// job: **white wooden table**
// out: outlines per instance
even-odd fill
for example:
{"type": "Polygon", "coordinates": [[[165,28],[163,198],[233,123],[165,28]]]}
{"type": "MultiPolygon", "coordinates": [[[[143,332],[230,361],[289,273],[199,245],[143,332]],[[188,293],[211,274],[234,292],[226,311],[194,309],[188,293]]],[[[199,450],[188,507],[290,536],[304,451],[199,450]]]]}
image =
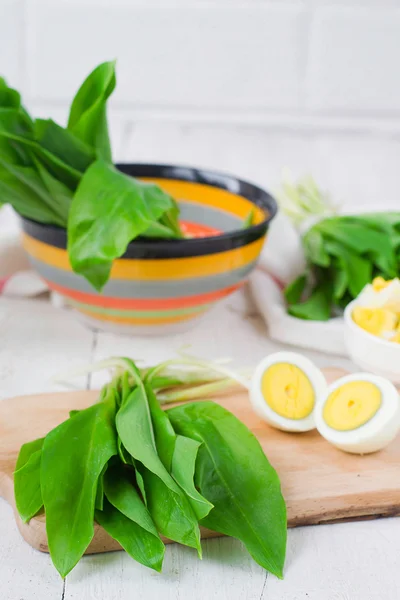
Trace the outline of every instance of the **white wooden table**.
{"type": "MultiPolygon", "coordinates": [[[[0,499],[0,599],[5,600],[150,600],[158,598],[188,600],[346,600],[398,600],[400,596],[400,518],[343,524],[308,527],[289,531],[288,550],[284,581],[279,581],[255,564],[238,541],[226,538],[208,540],[203,543],[203,560],[199,562],[193,550],[173,544],[168,546],[162,574],[157,574],[136,563],[122,552],[85,557],[63,583],[53,567],[49,557],[30,548],[19,535],[9,506],[0,499]]],[[[251,366],[268,353],[280,348],[268,339],[266,330],[246,294],[241,291],[217,307],[198,328],[176,337],[160,338],[132,338],[93,332],[83,327],[70,312],[52,307],[47,301],[0,300],[0,398],[5,398],[21,394],[64,389],[49,382],[52,376],[71,367],[113,355],[126,355],[154,363],[170,356],[184,344],[191,344],[191,353],[210,358],[231,356],[237,366],[251,366]]],[[[350,361],[311,353],[306,353],[322,366],[334,365],[352,369],[350,361]]],[[[106,376],[97,376],[73,382],[80,387],[98,387],[106,376]]]]}

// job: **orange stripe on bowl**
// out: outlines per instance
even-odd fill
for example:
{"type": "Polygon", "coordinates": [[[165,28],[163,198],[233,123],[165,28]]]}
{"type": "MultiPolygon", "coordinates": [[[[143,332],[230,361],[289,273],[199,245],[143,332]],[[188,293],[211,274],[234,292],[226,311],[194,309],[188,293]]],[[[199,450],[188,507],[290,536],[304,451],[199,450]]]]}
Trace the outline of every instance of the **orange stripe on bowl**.
{"type": "Polygon", "coordinates": [[[217,291],[194,296],[165,299],[130,299],[109,297],[81,292],[67,288],[47,280],[45,280],[49,288],[65,296],[73,299],[79,302],[107,308],[124,309],[128,310],[175,309],[183,308],[212,303],[228,295],[238,289],[244,282],[217,291]]]}

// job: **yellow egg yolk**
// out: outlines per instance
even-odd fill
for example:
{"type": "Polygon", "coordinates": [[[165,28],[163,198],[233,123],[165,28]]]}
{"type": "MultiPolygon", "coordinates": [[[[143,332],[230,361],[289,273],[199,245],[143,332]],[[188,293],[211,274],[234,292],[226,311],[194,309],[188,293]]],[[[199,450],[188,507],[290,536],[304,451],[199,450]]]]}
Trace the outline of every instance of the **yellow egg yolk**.
{"type": "Polygon", "coordinates": [[[391,280],[386,281],[384,278],[379,276],[379,277],[374,278],[372,282],[373,290],[377,292],[378,292],[386,288],[391,282],[391,280]]]}
{"type": "Polygon", "coordinates": [[[396,328],[398,321],[398,316],[392,311],[382,308],[377,308],[355,307],[352,313],[352,317],[355,323],[360,327],[370,333],[377,336],[381,335],[385,331],[390,331],[396,328]]]}
{"type": "Polygon", "coordinates": [[[261,385],[262,394],[266,402],[274,412],[283,417],[289,419],[299,420],[308,417],[311,413],[314,407],[315,401],[315,395],[313,387],[304,372],[298,367],[289,363],[276,363],[268,368],[263,375],[261,385]]]}
{"type": "Polygon", "coordinates": [[[356,429],[371,420],[377,412],[381,405],[382,401],[382,397],[381,392],[377,386],[370,382],[366,381],[354,381],[343,384],[330,394],[325,404],[323,412],[323,417],[327,425],[333,429],[340,431],[350,431],[356,429]]]}

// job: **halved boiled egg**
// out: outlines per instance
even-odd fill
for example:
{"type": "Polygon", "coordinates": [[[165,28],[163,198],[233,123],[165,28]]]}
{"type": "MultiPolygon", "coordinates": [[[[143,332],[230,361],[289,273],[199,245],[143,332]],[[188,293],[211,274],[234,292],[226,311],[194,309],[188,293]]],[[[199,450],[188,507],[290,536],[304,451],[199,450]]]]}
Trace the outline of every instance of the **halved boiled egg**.
{"type": "Polygon", "coordinates": [[[311,430],[315,428],[313,412],[319,398],[324,395],[327,386],[325,378],[321,371],[312,361],[301,355],[290,352],[278,352],[267,357],[258,364],[253,376],[250,391],[250,399],[256,413],[269,424],[283,431],[302,432],[311,430]]]}
{"type": "Polygon", "coordinates": [[[377,451],[388,445],[396,436],[400,429],[400,403],[398,391],[392,383],[380,376],[364,373],[346,375],[329,386],[324,396],[317,405],[315,411],[315,420],[318,431],[326,440],[342,450],[352,453],[363,454],[377,451]]]}

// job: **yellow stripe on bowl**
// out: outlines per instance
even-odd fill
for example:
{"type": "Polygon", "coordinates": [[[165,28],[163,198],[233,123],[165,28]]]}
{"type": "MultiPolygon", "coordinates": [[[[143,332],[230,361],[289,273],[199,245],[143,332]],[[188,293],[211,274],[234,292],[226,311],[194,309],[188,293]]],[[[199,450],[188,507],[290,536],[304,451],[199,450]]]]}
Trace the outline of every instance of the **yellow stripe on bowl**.
{"type": "MultiPolygon", "coordinates": [[[[111,272],[111,278],[125,280],[175,280],[221,274],[241,267],[255,260],[259,256],[265,238],[261,238],[248,245],[224,252],[207,255],[183,258],[159,259],[115,259],[111,272]]],[[[68,256],[67,251],[44,243],[23,233],[23,246],[30,255],[45,264],[68,271],[72,271],[68,256]]]]}
{"type": "Polygon", "coordinates": [[[87,310],[77,309],[81,313],[96,319],[97,320],[130,325],[158,325],[185,321],[196,318],[207,311],[207,308],[195,313],[175,316],[156,318],[133,318],[121,317],[110,315],[95,313],[87,310]]]}

